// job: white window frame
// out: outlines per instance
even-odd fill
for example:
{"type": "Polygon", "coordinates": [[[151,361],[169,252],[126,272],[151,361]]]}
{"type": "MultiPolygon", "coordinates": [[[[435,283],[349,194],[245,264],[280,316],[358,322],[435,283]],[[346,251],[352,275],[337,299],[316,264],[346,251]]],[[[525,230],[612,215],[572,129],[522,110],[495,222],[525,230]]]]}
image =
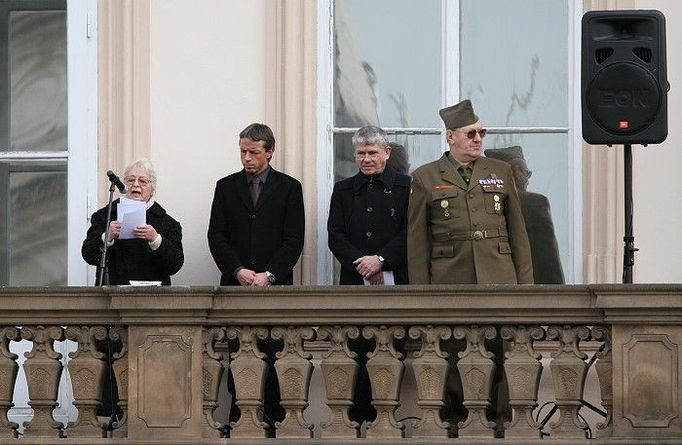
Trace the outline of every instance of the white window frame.
{"type": "MultiPolygon", "coordinates": [[[[333,92],[334,48],[333,44],[334,0],[318,0],[317,17],[318,28],[317,79],[318,106],[317,110],[317,144],[318,148],[317,165],[317,220],[318,250],[317,283],[323,285],[333,284],[333,257],[328,247],[326,222],[328,218],[329,202],[334,183],[334,157],[333,140],[334,134],[355,132],[355,128],[333,128],[334,96],[333,92]]],[[[569,205],[572,210],[569,226],[569,246],[573,272],[565,277],[567,283],[582,283],[583,278],[582,165],[581,113],[580,104],[580,43],[582,10],[579,4],[566,0],[568,21],[568,83],[570,90],[568,100],[568,127],[487,127],[490,133],[567,133],[568,137],[569,205]]],[[[444,30],[442,43],[443,53],[443,107],[459,100],[459,61],[460,0],[442,0],[444,30]]],[[[424,134],[442,133],[444,137],[442,128],[404,129],[384,128],[391,133],[417,132],[424,134]]]]}
{"type": "Polygon", "coordinates": [[[96,201],[97,136],[98,94],[97,81],[98,77],[97,26],[98,9],[97,0],[67,0],[67,46],[68,130],[68,235],[68,286],[94,285],[94,275],[81,256],[81,246],[88,227],[91,207],[96,201]]]}

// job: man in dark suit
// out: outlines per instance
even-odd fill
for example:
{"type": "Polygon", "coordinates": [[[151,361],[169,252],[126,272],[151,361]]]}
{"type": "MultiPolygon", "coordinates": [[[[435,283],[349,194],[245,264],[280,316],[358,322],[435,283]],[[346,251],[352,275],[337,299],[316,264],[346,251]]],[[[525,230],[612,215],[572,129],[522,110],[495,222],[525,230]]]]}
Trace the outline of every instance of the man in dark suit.
{"type": "Polygon", "coordinates": [[[299,181],[272,168],[269,164],[275,149],[275,140],[271,129],[263,124],[254,123],[245,128],[239,135],[239,145],[243,169],[219,180],[216,185],[208,231],[208,240],[211,253],[222,274],[220,284],[250,286],[293,285],[293,269],[301,254],[304,241],[304,213],[302,187],[299,181]]]}
{"type": "MultiPolygon", "coordinates": [[[[293,269],[301,254],[304,241],[304,213],[302,187],[299,181],[272,168],[269,164],[275,149],[275,140],[272,130],[264,124],[254,123],[245,128],[239,135],[239,146],[243,169],[219,180],[216,185],[208,231],[209,249],[221,273],[221,285],[262,286],[293,284],[293,269]]],[[[261,350],[266,353],[268,366],[264,394],[264,419],[269,425],[269,437],[274,437],[274,422],[284,419],[284,411],[280,405],[280,394],[274,367],[275,353],[282,348],[272,339],[260,342],[261,350]]],[[[230,412],[230,420],[235,420],[235,409],[233,397],[233,408],[230,412]]],[[[228,389],[235,394],[232,382],[228,380],[228,389]]]]}

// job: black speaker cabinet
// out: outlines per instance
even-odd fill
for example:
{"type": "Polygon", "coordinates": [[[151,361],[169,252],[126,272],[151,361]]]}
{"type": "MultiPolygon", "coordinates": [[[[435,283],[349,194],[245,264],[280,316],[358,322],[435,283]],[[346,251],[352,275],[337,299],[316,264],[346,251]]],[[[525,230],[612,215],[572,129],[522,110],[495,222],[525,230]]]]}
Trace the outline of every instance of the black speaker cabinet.
{"type": "Polygon", "coordinates": [[[586,13],[582,20],[582,128],[584,140],[591,144],[653,144],[663,142],[667,136],[667,95],[668,85],[666,72],[665,17],[659,10],[622,10],[618,11],[594,11],[586,13]]]}

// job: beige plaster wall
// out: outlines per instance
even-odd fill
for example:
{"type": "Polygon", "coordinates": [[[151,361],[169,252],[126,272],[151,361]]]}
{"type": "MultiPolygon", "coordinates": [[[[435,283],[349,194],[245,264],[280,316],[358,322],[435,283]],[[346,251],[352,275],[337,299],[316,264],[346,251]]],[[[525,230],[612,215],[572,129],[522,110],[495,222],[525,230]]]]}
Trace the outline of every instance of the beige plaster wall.
{"type": "Polygon", "coordinates": [[[170,214],[182,223],[185,264],[179,273],[173,277],[173,284],[217,284],[220,280],[218,270],[210,255],[206,237],[210,208],[215,182],[220,178],[241,168],[238,149],[238,133],[252,121],[265,121],[266,40],[270,32],[266,27],[266,0],[235,1],[205,0],[196,3],[183,0],[151,0],[150,23],[150,63],[151,157],[159,174],[157,198],[170,214]]]}
{"type": "Polygon", "coordinates": [[[658,9],[666,16],[667,51],[667,65],[668,79],[671,86],[668,97],[668,138],[664,143],[647,147],[633,146],[633,184],[635,245],[641,250],[635,254],[634,281],[639,283],[682,282],[682,193],[679,179],[682,162],[682,122],[679,117],[682,113],[682,61],[678,55],[682,38],[682,3],[677,0],[636,0],[636,9],[658,9]]]}

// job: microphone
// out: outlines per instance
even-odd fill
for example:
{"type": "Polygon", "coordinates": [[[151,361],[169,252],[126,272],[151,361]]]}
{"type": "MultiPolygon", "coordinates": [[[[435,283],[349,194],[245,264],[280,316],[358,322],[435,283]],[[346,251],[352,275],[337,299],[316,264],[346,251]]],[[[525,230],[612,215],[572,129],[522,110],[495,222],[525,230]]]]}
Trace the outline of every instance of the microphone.
{"type": "Polygon", "coordinates": [[[127,190],[125,186],[118,176],[111,170],[108,170],[106,173],[111,183],[113,183],[119,191],[120,193],[125,194],[127,190]]]}

